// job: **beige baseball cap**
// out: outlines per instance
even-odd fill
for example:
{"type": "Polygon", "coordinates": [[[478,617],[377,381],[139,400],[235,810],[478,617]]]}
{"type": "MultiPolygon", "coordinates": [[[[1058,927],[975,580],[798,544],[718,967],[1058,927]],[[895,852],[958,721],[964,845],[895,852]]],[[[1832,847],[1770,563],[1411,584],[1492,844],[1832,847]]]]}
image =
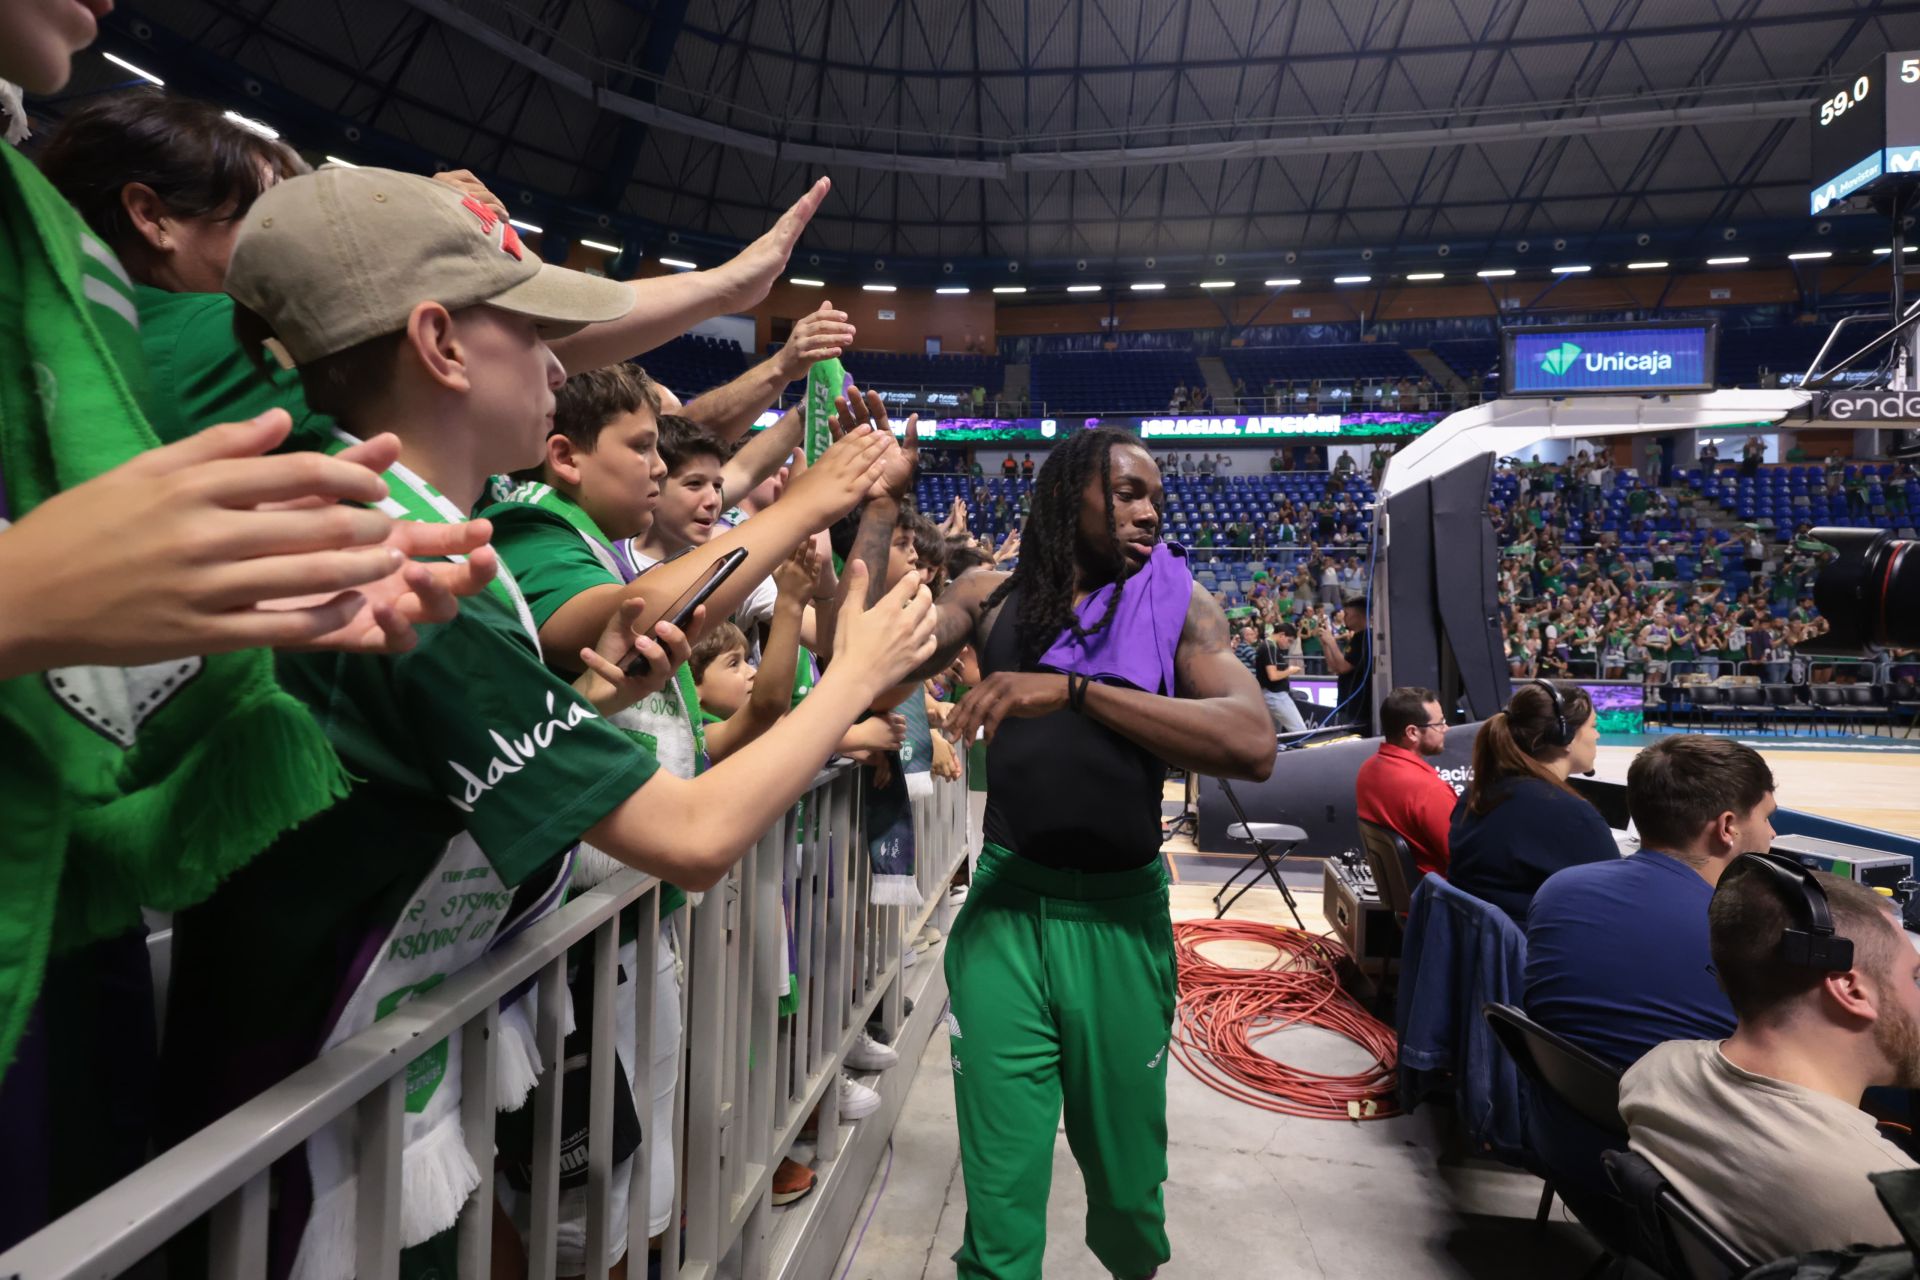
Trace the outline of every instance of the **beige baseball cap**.
{"type": "Polygon", "coordinates": [[[296,364],[307,363],[405,328],[408,315],[422,301],[437,301],[451,310],[482,304],[535,318],[547,338],[564,336],[592,323],[618,319],[632,308],[635,295],[626,284],[544,263],[498,212],[449,186],[423,177],[383,169],[329,167],[272,185],[250,208],[237,239],[226,277],[226,292],[265,321],[296,364]]]}

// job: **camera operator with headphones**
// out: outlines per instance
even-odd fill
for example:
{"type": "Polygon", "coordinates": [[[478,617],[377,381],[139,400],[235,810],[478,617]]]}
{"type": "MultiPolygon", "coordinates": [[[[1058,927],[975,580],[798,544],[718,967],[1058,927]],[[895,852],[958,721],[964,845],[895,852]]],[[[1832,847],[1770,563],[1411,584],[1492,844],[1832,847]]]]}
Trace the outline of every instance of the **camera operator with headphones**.
{"type": "Polygon", "coordinates": [[[1920,1087],[1920,958],[1899,927],[1889,901],[1857,883],[1807,869],[1785,855],[1747,854],[1736,859],[1720,877],[1708,910],[1713,966],[1737,1017],[1737,1028],[1727,1040],[1678,1040],[1655,1047],[1623,1076],[1619,1103],[1634,1150],[1646,1157],[1715,1229],[1756,1258],[1775,1258],[1852,1244],[1897,1245],[1902,1242],[1866,1175],[1918,1166],[1880,1133],[1858,1103],[1868,1086],[1920,1087]]]}
{"type": "Polygon", "coordinates": [[[1476,733],[1472,759],[1474,778],[1454,811],[1449,836],[1449,882],[1455,887],[1500,908],[1523,928],[1534,892],[1555,872],[1582,863],[1616,859],[1619,855],[1611,830],[1597,809],[1568,785],[1567,777],[1593,769],[1599,738],[1595,712],[1587,692],[1575,685],[1538,680],[1516,687],[1506,708],[1490,717],[1476,733]]]}

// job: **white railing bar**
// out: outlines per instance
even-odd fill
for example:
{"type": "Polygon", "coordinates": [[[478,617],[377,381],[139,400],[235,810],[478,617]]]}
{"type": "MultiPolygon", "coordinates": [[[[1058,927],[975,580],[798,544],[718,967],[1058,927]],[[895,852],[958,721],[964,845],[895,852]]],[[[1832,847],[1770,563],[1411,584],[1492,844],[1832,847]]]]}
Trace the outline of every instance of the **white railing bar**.
{"type": "Polygon", "coordinates": [[[496,1000],[461,1028],[462,1081],[461,1120],[467,1149],[480,1175],[480,1183],[462,1210],[458,1227],[458,1264],[461,1276],[486,1276],[490,1274],[495,1200],[494,1182],[495,1164],[494,1046],[499,1037],[499,1008],[496,1000]]]}
{"type": "Polygon", "coordinates": [[[541,969],[537,984],[536,1045],[542,1065],[529,1105],[533,1108],[530,1217],[526,1246],[529,1280],[555,1280],[559,1205],[559,1157],[562,1133],[562,1111],[566,1068],[563,1012],[567,1004],[567,956],[562,952],[541,969]]]}
{"type": "MultiPolygon", "coordinates": [[[[612,1135],[613,1127],[615,1049],[619,1038],[615,1024],[616,975],[621,913],[615,913],[594,932],[592,952],[592,990],[588,1125],[590,1135],[612,1135]]],[[[590,1280],[607,1280],[612,1166],[611,1141],[591,1141],[588,1145],[588,1198],[585,1247],[586,1277],[590,1280]]]]}
{"type": "Polygon", "coordinates": [[[402,1152],[404,1133],[406,1074],[391,1075],[354,1107],[357,1124],[356,1183],[356,1275],[359,1280],[397,1280],[399,1267],[402,1152]]]}
{"type": "Polygon", "coordinates": [[[248,1180],[239,1190],[222,1201],[212,1212],[210,1226],[210,1276],[215,1280],[252,1280],[266,1274],[268,1263],[268,1240],[269,1178],[264,1172],[248,1180]]]}

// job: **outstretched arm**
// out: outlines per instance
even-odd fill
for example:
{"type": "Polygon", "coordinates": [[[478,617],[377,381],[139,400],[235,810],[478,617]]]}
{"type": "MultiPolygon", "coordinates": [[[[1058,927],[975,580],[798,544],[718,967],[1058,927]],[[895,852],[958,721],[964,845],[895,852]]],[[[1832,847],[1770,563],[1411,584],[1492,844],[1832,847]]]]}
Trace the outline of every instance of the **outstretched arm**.
{"type": "MultiPolygon", "coordinates": [[[[1132,740],[1174,766],[1217,777],[1263,780],[1270,775],[1274,760],[1274,736],[1255,679],[1232,652],[1230,627],[1219,605],[1206,590],[1195,583],[1176,657],[1176,697],[1092,682],[1087,686],[1081,712],[1132,740]]],[[[1068,677],[1057,674],[997,672],[968,694],[949,719],[948,732],[956,741],[970,741],[976,728],[984,728],[989,741],[1005,716],[1034,717],[1066,709],[1068,677]]]]}
{"type": "Polygon", "coordinates": [[[593,325],[549,344],[569,375],[618,363],[660,346],[711,317],[748,310],[763,300],[786,263],[800,236],[830,189],[830,182],[822,177],[762,236],[729,261],[709,270],[650,277],[629,282],[636,298],[632,311],[618,320],[593,325]]]}

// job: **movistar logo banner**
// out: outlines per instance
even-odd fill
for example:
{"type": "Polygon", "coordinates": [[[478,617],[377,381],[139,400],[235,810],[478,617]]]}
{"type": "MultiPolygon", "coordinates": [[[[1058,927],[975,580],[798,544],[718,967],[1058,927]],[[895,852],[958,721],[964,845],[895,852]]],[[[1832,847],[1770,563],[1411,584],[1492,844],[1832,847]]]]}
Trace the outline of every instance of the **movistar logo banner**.
{"type": "Polygon", "coordinates": [[[1582,352],[1582,348],[1575,344],[1567,342],[1545,353],[1540,360],[1543,370],[1550,375],[1559,376],[1569,372],[1582,352]]]}

